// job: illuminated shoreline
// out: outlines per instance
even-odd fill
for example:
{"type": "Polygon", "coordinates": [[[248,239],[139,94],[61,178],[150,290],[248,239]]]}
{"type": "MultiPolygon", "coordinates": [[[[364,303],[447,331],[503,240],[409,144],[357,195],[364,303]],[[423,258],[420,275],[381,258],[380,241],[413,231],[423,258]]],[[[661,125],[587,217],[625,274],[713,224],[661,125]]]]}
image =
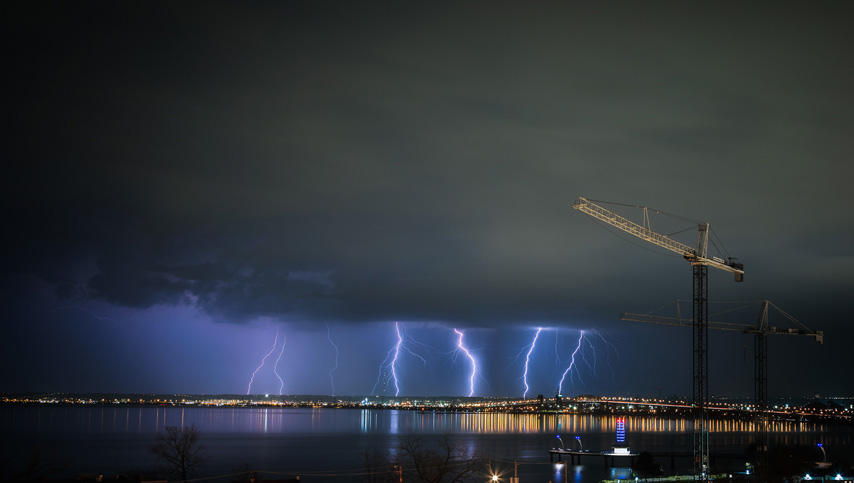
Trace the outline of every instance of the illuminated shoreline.
{"type": "MultiPolygon", "coordinates": [[[[207,395],[111,394],[42,394],[0,395],[0,404],[34,404],[167,407],[302,408],[401,410],[460,413],[487,413],[534,414],[542,416],[584,414],[607,416],[614,415],[672,418],[691,418],[693,406],[685,399],[616,398],[588,396],[527,399],[509,398],[426,397],[391,397],[381,396],[344,398],[329,396],[207,395]]],[[[800,405],[776,403],[768,413],[774,421],[783,422],[814,421],[850,424],[854,421],[854,409],[849,398],[835,398],[844,401],[849,401],[848,407],[837,403],[832,406],[813,403],[800,405]]],[[[709,406],[711,419],[751,421],[757,413],[752,404],[715,402],[709,406]]]]}

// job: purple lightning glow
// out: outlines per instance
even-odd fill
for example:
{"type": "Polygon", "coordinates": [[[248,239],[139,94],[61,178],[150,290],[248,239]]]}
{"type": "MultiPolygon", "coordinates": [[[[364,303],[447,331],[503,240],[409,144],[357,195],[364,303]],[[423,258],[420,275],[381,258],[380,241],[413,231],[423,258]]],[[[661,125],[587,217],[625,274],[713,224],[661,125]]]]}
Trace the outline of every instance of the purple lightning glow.
{"type": "Polygon", "coordinates": [[[272,354],[275,349],[277,345],[278,333],[278,328],[275,337],[273,346],[269,352],[265,355],[260,364],[255,370],[252,374],[249,382],[247,391],[247,395],[249,395],[251,390],[251,386],[254,381],[254,377],[264,364],[268,357],[272,354]]]}
{"type": "MultiPolygon", "coordinates": [[[[563,394],[562,390],[562,386],[567,375],[575,366],[575,359],[576,355],[582,347],[582,343],[584,339],[584,331],[582,330],[579,335],[577,346],[572,355],[570,364],[564,372],[559,384],[558,393],[563,394]]],[[[576,367],[576,372],[580,381],[581,377],[576,367]]]]}
{"type": "MultiPolygon", "coordinates": [[[[283,341],[282,348],[278,357],[274,365],[274,373],[279,380],[280,384],[279,395],[282,395],[283,387],[283,380],[277,371],[277,367],[280,360],[282,356],[287,342],[286,337],[283,337],[283,341]]],[[[260,365],[259,368],[260,370],[260,365]]],[[[250,384],[251,386],[251,381],[250,384]]]]}
{"type": "Polygon", "coordinates": [[[472,364],[472,369],[470,377],[470,392],[468,396],[472,397],[474,393],[474,380],[476,375],[477,367],[476,362],[474,358],[467,348],[463,344],[463,332],[456,329],[453,331],[459,335],[458,345],[459,349],[463,351],[467,355],[470,360],[472,364]]]}
{"type": "Polygon", "coordinates": [[[332,390],[332,396],[336,395],[335,394],[335,388],[334,383],[333,372],[338,368],[339,362],[339,351],[337,345],[332,341],[331,336],[331,330],[328,323],[326,324],[327,330],[327,337],[329,342],[335,350],[335,364],[333,368],[329,372],[330,382],[332,390]]]}
{"type": "Polygon", "coordinates": [[[530,388],[529,387],[527,378],[529,366],[530,357],[535,347],[535,345],[542,329],[543,328],[537,328],[537,330],[533,340],[530,345],[530,347],[526,355],[523,378],[525,389],[523,393],[523,399],[525,399],[528,392],[530,388]]]}

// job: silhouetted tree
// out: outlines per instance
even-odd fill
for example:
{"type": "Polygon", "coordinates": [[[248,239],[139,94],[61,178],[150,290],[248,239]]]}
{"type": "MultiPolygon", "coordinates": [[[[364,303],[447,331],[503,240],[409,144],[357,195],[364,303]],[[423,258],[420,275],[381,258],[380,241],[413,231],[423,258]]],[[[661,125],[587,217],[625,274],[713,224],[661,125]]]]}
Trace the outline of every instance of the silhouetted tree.
{"type": "Polygon", "coordinates": [[[451,483],[469,481],[483,468],[483,459],[477,452],[469,453],[461,443],[452,440],[449,434],[445,434],[435,447],[430,447],[424,439],[409,433],[401,437],[397,453],[396,463],[403,471],[405,481],[414,481],[424,483],[451,483]]]}
{"type": "Polygon", "coordinates": [[[484,468],[484,459],[477,451],[471,452],[466,450],[461,443],[452,440],[448,433],[433,445],[421,437],[410,433],[400,437],[399,443],[394,455],[390,457],[375,449],[367,450],[363,460],[367,471],[365,479],[370,483],[404,482],[435,483],[458,483],[472,481],[481,476],[484,468]]]}
{"type": "Polygon", "coordinates": [[[200,435],[200,429],[194,425],[187,427],[165,426],[165,432],[158,432],[155,438],[155,442],[149,446],[149,452],[157,457],[166,464],[167,470],[182,480],[186,480],[195,473],[197,469],[205,464],[207,460],[207,455],[204,451],[204,446],[199,443],[200,435]]]}
{"type": "Polygon", "coordinates": [[[366,449],[364,454],[362,460],[365,471],[363,479],[366,483],[390,483],[398,481],[398,473],[389,455],[374,447],[366,449]]]}

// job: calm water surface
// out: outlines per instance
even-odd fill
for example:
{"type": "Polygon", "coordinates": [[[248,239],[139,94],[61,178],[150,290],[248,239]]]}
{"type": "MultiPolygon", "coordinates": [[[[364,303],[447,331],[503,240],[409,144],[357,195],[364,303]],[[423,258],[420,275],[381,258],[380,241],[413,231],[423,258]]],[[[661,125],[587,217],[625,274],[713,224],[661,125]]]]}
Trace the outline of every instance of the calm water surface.
{"type": "MultiPolygon", "coordinates": [[[[576,483],[593,483],[605,478],[629,478],[629,468],[610,468],[598,457],[583,460],[584,464],[558,468],[549,462],[548,450],[561,444],[555,436],[561,433],[565,446],[596,451],[608,450],[616,441],[616,417],[569,415],[462,414],[387,410],[332,409],[181,408],[56,406],[0,406],[0,427],[3,455],[26,459],[35,447],[40,455],[70,464],[61,476],[74,476],[80,473],[104,474],[131,473],[154,469],[159,464],[146,450],[157,432],[165,426],[199,426],[210,461],[203,471],[207,476],[234,473],[241,464],[259,470],[300,474],[302,481],[358,481],[357,477],[332,475],[360,471],[364,452],[375,448],[392,452],[400,435],[411,432],[426,438],[441,438],[446,432],[466,447],[492,457],[495,467],[512,477],[513,461],[518,462],[520,482],[572,481],[576,483]]],[[[626,443],[634,451],[691,453],[692,422],[684,420],[627,417],[626,422],[626,443]]],[[[821,441],[825,448],[854,448],[852,426],[827,426],[781,422],[771,432],[771,444],[814,445],[821,441]]],[[[752,437],[750,424],[739,422],[715,422],[710,433],[712,453],[743,454],[752,437]]],[[[669,460],[658,459],[669,473],[691,473],[690,459],[676,459],[676,467],[671,470],[669,460]]],[[[737,470],[743,468],[743,460],[717,460],[718,470],[737,470]]]]}

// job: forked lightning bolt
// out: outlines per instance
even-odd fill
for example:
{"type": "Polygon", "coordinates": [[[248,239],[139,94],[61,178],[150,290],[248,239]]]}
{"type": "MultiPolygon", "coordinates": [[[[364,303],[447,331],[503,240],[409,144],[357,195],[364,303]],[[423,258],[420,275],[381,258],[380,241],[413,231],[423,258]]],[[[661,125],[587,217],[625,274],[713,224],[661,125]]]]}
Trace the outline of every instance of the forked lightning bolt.
{"type": "Polygon", "coordinates": [[[394,349],[394,355],[393,359],[391,363],[391,374],[394,380],[395,392],[395,396],[399,396],[399,383],[396,372],[396,363],[399,356],[400,347],[402,344],[403,339],[402,339],[399,328],[399,325],[396,321],[395,325],[398,341],[394,349]]]}
{"type": "Polygon", "coordinates": [[[395,322],[395,329],[397,338],[397,342],[392,349],[389,350],[386,357],[380,365],[379,369],[378,378],[372,390],[371,395],[375,394],[377,387],[382,380],[386,386],[390,380],[394,380],[395,392],[395,396],[399,396],[400,390],[399,381],[397,373],[397,362],[402,349],[421,360],[426,366],[426,360],[421,356],[413,352],[406,344],[407,341],[419,344],[421,344],[413,339],[404,331],[402,334],[399,322],[395,322]]]}
{"type": "Polygon", "coordinates": [[[252,374],[249,382],[247,391],[247,395],[249,395],[251,390],[251,386],[254,381],[254,377],[264,364],[268,357],[272,354],[275,349],[277,345],[278,333],[278,328],[275,337],[273,346],[269,352],[265,355],[259,365],[252,374]]]}
{"type": "Polygon", "coordinates": [[[385,377],[384,383],[387,384],[389,378],[393,376],[396,389],[396,397],[399,393],[399,388],[394,367],[399,353],[400,346],[402,343],[402,339],[397,322],[394,322],[398,340],[396,345],[388,352],[386,357],[380,365],[377,380],[370,394],[374,395],[377,387],[383,378],[383,373],[388,371],[390,374],[385,377]]]}
{"type": "MultiPolygon", "coordinates": [[[[284,336],[281,350],[279,355],[274,365],[274,373],[279,380],[280,384],[279,395],[282,395],[283,387],[283,380],[277,371],[278,364],[282,357],[286,344],[286,339],[284,336]]],[[[259,368],[260,370],[260,365],[259,368]]],[[[254,378],[254,373],[253,376],[254,378]]],[[[251,386],[251,381],[250,384],[251,386]]]]}
{"type": "MultiPolygon", "coordinates": [[[[564,372],[559,384],[558,394],[563,394],[562,390],[562,386],[566,377],[572,370],[575,366],[576,361],[575,360],[576,355],[579,351],[581,349],[584,336],[584,331],[582,330],[579,335],[577,346],[572,355],[570,364],[564,372]]],[[[576,367],[576,371],[580,381],[581,377],[580,374],[576,367]]]]}
{"type": "Polygon", "coordinates": [[[470,388],[469,397],[472,397],[474,393],[474,381],[476,374],[477,370],[477,366],[476,362],[474,358],[470,352],[463,344],[463,332],[462,332],[454,328],[454,332],[459,335],[458,344],[458,348],[464,352],[471,361],[472,367],[470,378],[470,388]]]}
{"type": "Polygon", "coordinates": [[[527,393],[530,389],[529,387],[527,378],[529,367],[530,356],[534,349],[542,328],[537,328],[537,330],[526,355],[525,363],[524,367],[523,380],[525,388],[523,395],[523,399],[526,398],[527,393]]]}
{"type": "Polygon", "coordinates": [[[615,380],[615,373],[610,363],[610,352],[608,348],[612,349],[617,354],[619,354],[616,347],[610,342],[603,337],[599,332],[595,330],[589,331],[597,335],[602,341],[606,346],[606,362],[610,371],[612,376],[612,380],[615,380]]]}

